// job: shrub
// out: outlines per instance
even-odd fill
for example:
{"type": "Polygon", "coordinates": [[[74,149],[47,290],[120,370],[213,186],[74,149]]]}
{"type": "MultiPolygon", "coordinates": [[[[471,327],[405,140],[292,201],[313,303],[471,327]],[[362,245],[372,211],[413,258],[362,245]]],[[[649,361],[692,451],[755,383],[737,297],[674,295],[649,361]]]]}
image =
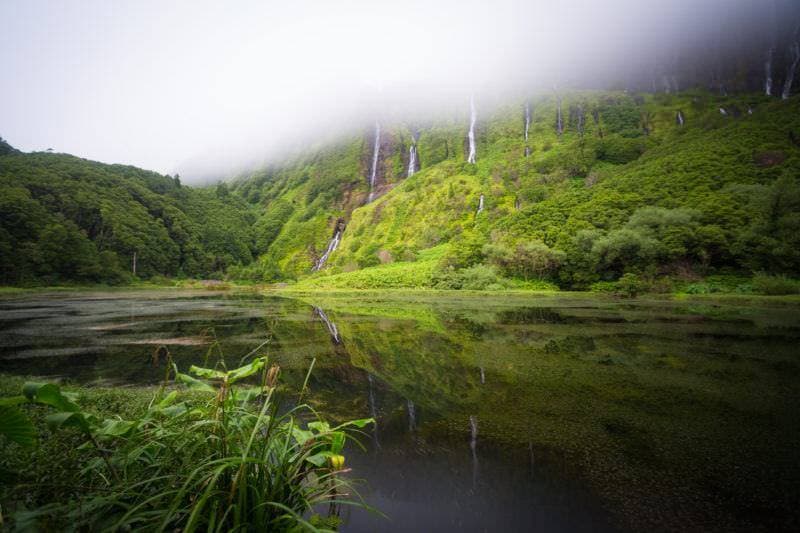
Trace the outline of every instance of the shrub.
{"type": "Polygon", "coordinates": [[[637,159],[641,156],[645,149],[645,143],[640,139],[634,139],[613,135],[598,141],[596,147],[596,153],[599,160],[615,164],[623,164],[628,163],[637,159]]]}
{"type": "Polygon", "coordinates": [[[754,276],[752,283],[752,287],[756,292],[767,295],[777,295],[800,294],[800,282],[784,276],[772,276],[759,273],[754,276]]]}
{"type": "Polygon", "coordinates": [[[541,279],[554,273],[563,262],[565,255],[562,251],[552,249],[540,241],[519,242],[515,247],[511,247],[499,244],[487,245],[483,251],[490,262],[497,267],[507,276],[518,276],[527,280],[531,278],[541,279]]]}
{"type": "Polygon", "coordinates": [[[648,289],[648,285],[635,274],[631,273],[625,273],[616,283],[616,287],[615,294],[619,296],[629,298],[634,297],[648,289]]]}
{"type": "Polygon", "coordinates": [[[467,290],[498,290],[502,289],[504,285],[503,281],[492,267],[480,264],[465,269],[460,272],[462,283],[462,289],[467,290]]]}

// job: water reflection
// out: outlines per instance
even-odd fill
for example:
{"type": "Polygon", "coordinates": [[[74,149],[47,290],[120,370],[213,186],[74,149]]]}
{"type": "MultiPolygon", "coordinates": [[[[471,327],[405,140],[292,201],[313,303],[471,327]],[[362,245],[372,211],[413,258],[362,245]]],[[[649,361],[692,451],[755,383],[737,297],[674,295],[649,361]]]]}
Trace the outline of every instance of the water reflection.
{"type": "Polygon", "coordinates": [[[755,307],[710,302],[616,301],[575,297],[523,298],[316,297],[306,300],[248,295],[179,292],[41,296],[0,301],[0,356],[4,372],[69,378],[93,384],[154,383],[164,372],[152,365],[153,349],[163,344],[181,368],[203,363],[210,355],[235,361],[260,345],[281,367],[289,387],[300,387],[311,360],[316,359],[308,400],[333,420],[372,416],[378,421],[364,443],[368,452],[347,451],[355,476],[369,481],[363,492],[366,500],[391,516],[391,521],[345,509],[343,531],[533,530],[589,531],[659,528],[721,529],[757,527],[779,529],[797,521],[798,451],[800,440],[797,346],[800,335],[797,307],[767,304],[755,307]]]}

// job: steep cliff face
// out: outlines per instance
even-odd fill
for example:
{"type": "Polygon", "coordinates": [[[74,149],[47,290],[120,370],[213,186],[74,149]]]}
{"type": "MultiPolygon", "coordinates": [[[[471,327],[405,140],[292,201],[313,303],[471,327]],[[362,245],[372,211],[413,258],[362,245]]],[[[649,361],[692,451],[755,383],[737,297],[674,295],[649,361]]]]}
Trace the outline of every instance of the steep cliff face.
{"type": "MultiPolygon", "coordinates": [[[[373,201],[367,203],[374,142],[373,132],[245,178],[236,184],[236,191],[260,206],[261,216],[256,225],[257,234],[270,236],[260,240],[260,259],[245,275],[267,280],[296,279],[310,275],[339,226],[346,226],[334,251],[326,259],[323,274],[346,272],[387,263],[413,263],[431,255],[428,250],[477,248],[473,258],[452,261],[456,269],[485,259],[479,249],[488,245],[516,246],[533,240],[568,256],[564,264],[580,260],[576,251],[590,232],[593,240],[618,237],[637,211],[648,206],[696,211],[699,248],[685,253],[687,263],[704,263],[704,267],[758,267],[745,235],[759,208],[743,190],[751,188],[766,196],[777,179],[800,169],[800,152],[791,139],[800,136],[797,98],[783,101],[760,93],[727,96],[698,90],[683,93],[631,94],[620,92],[559,92],[520,101],[482,113],[475,125],[476,162],[468,163],[469,105],[461,116],[443,123],[415,125],[418,171],[407,178],[412,131],[407,125],[383,124],[373,201]],[[759,154],[781,152],[781,159],[760,158],[759,154]],[[765,165],[758,160],[781,161],[765,165]]],[[[565,284],[577,286],[583,282],[580,264],[553,274],[565,284]]],[[[609,258],[606,268],[589,267],[598,273],[586,281],[619,275],[609,258]]],[[[678,263],[678,255],[661,261],[678,263]]],[[[789,258],[786,269],[798,268],[789,258]]]]}

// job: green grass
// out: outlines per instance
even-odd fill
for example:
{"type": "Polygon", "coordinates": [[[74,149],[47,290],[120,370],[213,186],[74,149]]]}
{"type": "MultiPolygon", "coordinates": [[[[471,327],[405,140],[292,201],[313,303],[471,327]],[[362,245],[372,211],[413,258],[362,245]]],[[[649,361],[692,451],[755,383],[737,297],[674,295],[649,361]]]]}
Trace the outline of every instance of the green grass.
{"type": "Polygon", "coordinates": [[[78,389],[70,394],[54,384],[20,383],[18,378],[1,379],[4,397],[0,415],[0,442],[3,452],[0,462],[5,480],[0,496],[4,512],[17,530],[74,528],[80,530],[127,530],[132,529],[197,531],[263,530],[278,531],[317,530],[317,526],[335,526],[338,505],[364,505],[354,497],[351,483],[338,475],[344,464],[343,448],[354,428],[363,428],[371,420],[356,420],[333,427],[302,401],[305,384],[289,409],[282,408],[278,386],[279,366],[268,367],[264,356],[236,369],[190,367],[190,374],[182,374],[167,361],[165,383],[157,389],[122,390],[78,389]],[[314,507],[328,504],[328,517],[319,516],[314,507]],[[170,374],[181,387],[166,386],[170,374]],[[249,378],[261,385],[244,385],[249,378]],[[33,441],[38,432],[40,445],[33,441]]]}

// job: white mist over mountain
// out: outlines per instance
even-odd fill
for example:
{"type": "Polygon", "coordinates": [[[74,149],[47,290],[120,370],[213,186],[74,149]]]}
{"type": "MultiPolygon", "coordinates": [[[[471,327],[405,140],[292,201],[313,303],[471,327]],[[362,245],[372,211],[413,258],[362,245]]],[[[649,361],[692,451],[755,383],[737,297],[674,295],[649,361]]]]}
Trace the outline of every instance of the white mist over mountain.
{"type": "Polygon", "coordinates": [[[7,0],[0,4],[0,134],[22,151],[52,149],[107,162],[128,163],[197,180],[223,178],[245,165],[267,161],[298,145],[318,142],[361,128],[381,118],[394,119],[459,108],[468,112],[471,93],[482,110],[486,101],[512,94],[572,86],[599,86],[622,81],[634,67],[648,68],[694,46],[701,46],[738,27],[735,39],[766,32],[773,2],[763,0],[557,1],[515,0],[374,1],[212,2],[104,1],[58,2],[7,0]]]}

